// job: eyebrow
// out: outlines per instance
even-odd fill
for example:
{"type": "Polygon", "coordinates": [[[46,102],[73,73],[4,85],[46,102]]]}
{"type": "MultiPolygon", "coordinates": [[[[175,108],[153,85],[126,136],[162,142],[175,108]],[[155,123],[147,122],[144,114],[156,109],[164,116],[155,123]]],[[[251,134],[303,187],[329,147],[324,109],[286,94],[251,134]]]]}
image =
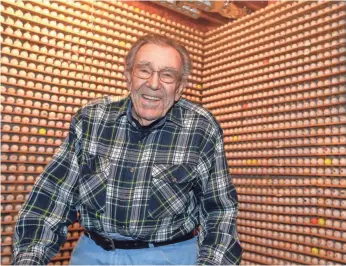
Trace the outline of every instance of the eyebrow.
{"type": "MultiPolygon", "coordinates": [[[[148,66],[152,68],[152,66],[150,62],[146,61],[142,61],[136,64],[139,66],[148,66]]],[[[179,71],[173,67],[165,67],[161,69],[160,68],[160,72],[162,70],[166,70],[173,71],[177,73],[179,73],[179,71]]]]}

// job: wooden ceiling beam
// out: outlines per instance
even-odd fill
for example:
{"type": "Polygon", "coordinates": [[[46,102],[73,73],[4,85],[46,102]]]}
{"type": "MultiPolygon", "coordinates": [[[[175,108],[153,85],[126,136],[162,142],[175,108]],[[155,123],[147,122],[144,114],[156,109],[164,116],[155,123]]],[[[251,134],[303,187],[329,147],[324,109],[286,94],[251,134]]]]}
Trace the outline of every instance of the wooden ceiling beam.
{"type": "Polygon", "coordinates": [[[215,14],[208,12],[206,12],[202,10],[198,10],[200,11],[200,17],[206,20],[216,24],[222,25],[227,23],[231,21],[230,20],[226,18],[223,18],[221,15],[217,14],[219,13],[215,14]]]}
{"type": "Polygon", "coordinates": [[[268,5],[268,1],[236,1],[235,3],[239,6],[244,6],[253,11],[256,11],[265,7],[268,5]]]}

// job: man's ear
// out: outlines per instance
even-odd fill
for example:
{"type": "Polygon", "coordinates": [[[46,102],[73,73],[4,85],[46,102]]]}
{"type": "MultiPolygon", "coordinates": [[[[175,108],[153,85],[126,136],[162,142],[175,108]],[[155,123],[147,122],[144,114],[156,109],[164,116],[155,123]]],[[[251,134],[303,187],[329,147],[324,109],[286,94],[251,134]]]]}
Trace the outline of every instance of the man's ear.
{"type": "Polygon", "coordinates": [[[131,76],[129,72],[127,71],[124,72],[124,73],[126,81],[128,86],[127,85],[128,89],[129,89],[131,85],[132,81],[131,80],[131,76]]]}
{"type": "Polygon", "coordinates": [[[175,97],[175,101],[178,101],[181,97],[184,89],[186,85],[186,81],[181,81],[177,89],[177,91],[175,97]]]}

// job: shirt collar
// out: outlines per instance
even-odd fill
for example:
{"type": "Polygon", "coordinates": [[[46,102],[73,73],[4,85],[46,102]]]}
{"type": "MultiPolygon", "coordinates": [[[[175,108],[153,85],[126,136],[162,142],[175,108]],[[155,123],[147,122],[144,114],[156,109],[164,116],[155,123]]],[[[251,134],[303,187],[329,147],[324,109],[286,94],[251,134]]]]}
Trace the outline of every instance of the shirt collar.
{"type": "MultiPolygon", "coordinates": [[[[177,125],[182,127],[183,123],[182,122],[182,109],[178,101],[174,103],[174,104],[168,112],[165,117],[165,118],[162,123],[166,123],[166,120],[170,121],[176,124],[177,125]]],[[[132,109],[132,103],[130,95],[125,99],[125,100],[123,104],[119,109],[117,117],[118,118],[121,116],[126,115],[128,120],[131,124],[134,123],[131,111],[132,109]]]]}
{"type": "Polygon", "coordinates": [[[116,120],[120,117],[127,114],[127,107],[129,103],[130,99],[130,96],[127,96],[124,100],[121,106],[115,108],[117,109],[113,110],[116,111],[117,115],[116,113],[115,120],[116,120]]]}
{"type": "Polygon", "coordinates": [[[179,103],[179,101],[177,102],[175,102],[171,109],[168,112],[166,116],[168,120],[172,121],[172,122],[181,127],[183,126],[182,117],[182,109],[179,103]]]}

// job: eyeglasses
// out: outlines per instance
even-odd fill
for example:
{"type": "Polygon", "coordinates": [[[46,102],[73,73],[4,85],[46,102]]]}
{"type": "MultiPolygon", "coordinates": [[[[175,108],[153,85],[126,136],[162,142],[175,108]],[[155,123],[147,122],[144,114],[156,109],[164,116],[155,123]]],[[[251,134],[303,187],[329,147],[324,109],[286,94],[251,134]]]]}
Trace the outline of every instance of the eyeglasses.
{"type": "Polygon", "coordinates": [[[163,82],[166,83],[170,84],[173,83],[177,81],[177,77],[178,75],[176,71],[175,71],[164,69],[157,71],[151,70],[153,69],[147,66],[146,66],[136,65],[133,70],[133,74],[137,77],[141,79],[149,79],[152,75],[154,72],[158,72],[159,79],[163,82]]]}

